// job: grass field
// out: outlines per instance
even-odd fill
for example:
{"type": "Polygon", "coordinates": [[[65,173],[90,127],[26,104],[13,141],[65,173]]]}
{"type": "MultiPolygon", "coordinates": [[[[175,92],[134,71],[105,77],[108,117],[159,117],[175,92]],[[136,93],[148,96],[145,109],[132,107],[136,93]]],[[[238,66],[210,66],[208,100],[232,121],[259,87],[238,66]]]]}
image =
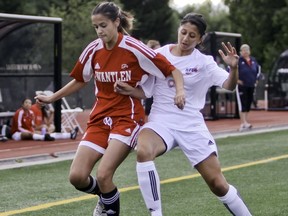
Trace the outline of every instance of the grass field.
{"type": "MultiPolygon", "coordinates": [[[[288,216],[288,136],[287,131],[279,131],[264,134],[230,137],[223,139],[217,139],[220,160],[224,174],[229,183],[233,184],[240,191],[241,195],[255,216],[288,216]]],[[[27,216],[82,216],[91,215],[96,202],[96,198],[77,191],[70,185],[67,178],[71,161],[61,162],[0,171],[1,188],[0,193],[0,216],[16,215],[27,216]]],[[[221,216],[230,215],[225,208],[211,192],[196,171],[192,169],[180,150],[176,149],[171,152],[157,159],[156,163],[162,182],[161,188],[164,216],[221,216]]],[[[135,171],[135,153],[132,152],[116,173],[115,181],[121,192],[121,216],[149,216],[141,196],[137,183],[137,179],[135,171]]]]}

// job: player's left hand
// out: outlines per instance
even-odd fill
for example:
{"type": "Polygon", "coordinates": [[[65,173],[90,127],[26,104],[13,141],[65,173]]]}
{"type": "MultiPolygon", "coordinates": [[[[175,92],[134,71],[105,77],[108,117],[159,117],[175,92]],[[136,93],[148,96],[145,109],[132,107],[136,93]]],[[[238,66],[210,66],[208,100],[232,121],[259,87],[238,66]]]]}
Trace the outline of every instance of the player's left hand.
{"type": "Polygon", "coordinates": [[[229,41],[226,45],[223,41],[221,44],[225,52],[225,54],[221,49],[218,51],[222,58],[224,62],[232,68],[234,68],[238,67],[238,63],[239,57],[237,54],[237,53],[236,49],[232,46],[230,42],[229,41]]]}
{"type": "Polygon", "coordinates": [[[176,91],[176,94],[174,98],[174,103],[179,109],[183,110],[185,105],[185,93],[184,89],[179,91],[176,91]]]}

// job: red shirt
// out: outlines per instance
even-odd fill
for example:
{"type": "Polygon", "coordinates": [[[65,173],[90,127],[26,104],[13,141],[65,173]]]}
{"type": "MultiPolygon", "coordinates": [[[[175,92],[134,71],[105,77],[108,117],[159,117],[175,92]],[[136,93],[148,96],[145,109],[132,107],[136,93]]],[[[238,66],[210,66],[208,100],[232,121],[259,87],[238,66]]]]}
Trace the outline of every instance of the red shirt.
{"type": "Polygon", "coordinates": [[[82,53],[70,75],[79,82],[87,82],[93,77],[94,77],[96,101],[90,115],[90,119],[88,124],[95,123],[102,120],[106,117],[116,117],[127,116],[137,121],[141,118],[144,118],[144,110],[140,100],[135,98],[119,94],[114,92],[114,84],[116,80],[119,80],[125,82],[134,87],[145,80],[148,76],[148,73],[164,79],[166,77],[170,75],[175,68],[164,56],[149,48],[141,42],[129,36],[123,35],[119,32],[118,41],[112,50],[107,50],[104,45],[101,39],[98,39],[89,44],[82,53]]]}
{"type": "Polygon", "coordinates": [[[19,132],[34,132],[34,113],[30,110],[25,110],[22,108],[18,109],[14,114],[12,123],[11,132],[12,134],[18,131],[19,132]]]}
{"type": "Polygon", "coordinates": [[[33,104],[31,107],[32,112],[33,111],[35,118],[35,126],[41,126],[43,123],[43,114],[41,109],[37,104],[33,104]]]}

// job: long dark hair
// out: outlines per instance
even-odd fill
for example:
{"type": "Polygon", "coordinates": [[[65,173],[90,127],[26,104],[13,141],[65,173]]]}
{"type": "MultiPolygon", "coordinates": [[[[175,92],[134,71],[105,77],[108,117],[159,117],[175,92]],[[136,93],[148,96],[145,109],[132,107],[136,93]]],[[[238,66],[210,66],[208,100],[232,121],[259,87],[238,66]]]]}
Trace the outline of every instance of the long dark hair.
{"type": "Polygon", "coordinates": [[[120,20],[120,24],[118,28],[118,32],[128,34],[129,31],[132,30],[133,26],[133,22],[134,18],[129,12],[122,11],[121,8],[114,3],[112,2],[101,2],[103,3],[99,3],[92,11],[91,15],[101,14],[105,16],[112,21],[115,21],[118,17],[120,20]]]}
{"type": "Polygon", "coordinates": [[[180,24],[182,25],[189,22],[191,24],[192,24],[196,25],[201,36],[201,38],[204,34],[205,36],[206,27],[207,29],[207,24],[203,16],[203,15],[195,13],[189,13],[185,15],[183,19],[182,19],[180,24]]]}

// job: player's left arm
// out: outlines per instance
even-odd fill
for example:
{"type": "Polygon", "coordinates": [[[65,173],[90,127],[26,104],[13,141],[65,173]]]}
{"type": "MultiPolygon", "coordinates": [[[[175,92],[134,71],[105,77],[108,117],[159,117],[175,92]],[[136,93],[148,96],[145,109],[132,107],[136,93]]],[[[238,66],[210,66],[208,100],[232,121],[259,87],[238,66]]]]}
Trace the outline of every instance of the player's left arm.
{"type": "Polygon", "coordinates": [[[238,64],[239,56],[238,56],[235,48],[228,42],[227,44],[223,43],[222,42],[222,46],[226,54],[221,50],[219,50],[219,53],[224,61],[230,68],[229,76],[228,77],[224,82],[222,86],[224,88],[231,91],[235,89],[236,87],[239,75],[238,74],[238,64]]]}

